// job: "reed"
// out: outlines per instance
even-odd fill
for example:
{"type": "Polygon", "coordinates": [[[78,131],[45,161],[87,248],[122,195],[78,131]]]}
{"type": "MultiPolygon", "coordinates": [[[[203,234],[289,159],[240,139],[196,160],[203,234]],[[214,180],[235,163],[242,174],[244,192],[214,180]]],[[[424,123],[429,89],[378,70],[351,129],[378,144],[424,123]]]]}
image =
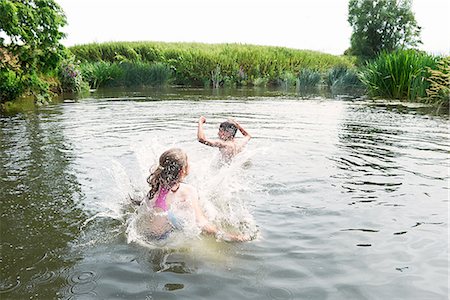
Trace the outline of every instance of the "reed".
{"type": "Polygon", "coordinates": [[[260,78],[262,77],[258,77],[253,80],[252,85],[256,87],[266,87],[268,85],[269,81],[270,80],[266,77],[260,78]]]}
{"type": "Polygon", "coordinates": [[[117,63],[112,63],[104,61],[99,61],[95,62],[85,62],[80,65],[80,67],[84,80],[88,82],[91,88],[97,88],[101,86],[105,86],[113,82],[122,76],[122,71],[117,63]]]}
{"type": "Polygon", "coordinates": [[[161,63],[173,70],[172,76],[175,84],[199,86],[208,85],[217,85],[217,81],[234,85],[251,85],[258,83],[276,84],[282,82],[286,79],[286,74],[297,74],[303,69],[308,68],[324,72],[333,67],[339,65],[350,67],[354,64],[354,58],[346,56],[338,56],[312,51],[291,49],[280,47],[261,46],[237,44],[172,43],[154,42],[112,42],[114,43],[90,44],[75,46],[70,48],[71,52],[80,60],[84,62],[97,62],[102,61],[113,63],[127,61],[133,63],[139,62],[150,63],[161,63]],[[216,71],[220,70],[220,74],[216,71]]]}
{"type": "Polygon", "coordinates": [[[319,71],[310,69],[303,69],[299,72],[297,82],[297,87],[301,89],[308,89],[315,88],[318,86],[322,79],[321,78],[321,74],[319,71]]]}
{"type": "Polygon", "coordinates": [[[338,67],[331,69],[326,76],[325,81],[326,84],[333,94],[348,91],[360,90],[363,89],[363,85],[359,78],[357,73],[354,69],[350,69],[344,66],[338,66],[338,67]]]}
{"type": "Polygon", "coordinates": [[[169,67],[161,63],[149,63],[140,61],[130,62],[128,61],[120,62],[97,61],[99,62],[85,62],[81,64],[81,70],[84,80],[87,80],[91,88],[95,88],[107,86],[127,86],[150,85],[154,86],[163,85],[169,82],[172,72],[169,67]]]}
{"type": "Polygon", "coordinates": [[[374,60],[367,63],[360,73],[359,76],[364,85],[366,86],[369,96],[393,99],[420,100],[426,96],[426,91],[429,86],[427,79],[430,74],[426,68],[435,69],[438,58],[424,53],[413,50],[399,50],[392,53],[383,53],[374,60]]]}
{"type": "Polygon", "coordinates": [[[119,66],[122,71],[122,76],[115,80],[121,85],[127,86],[144,85],[159,86],[168,83],[171,76],[171,71],[169,67],[161,63],[151,63],[139,61],[134,62],[130,62],[120,63],[119,66]]]}

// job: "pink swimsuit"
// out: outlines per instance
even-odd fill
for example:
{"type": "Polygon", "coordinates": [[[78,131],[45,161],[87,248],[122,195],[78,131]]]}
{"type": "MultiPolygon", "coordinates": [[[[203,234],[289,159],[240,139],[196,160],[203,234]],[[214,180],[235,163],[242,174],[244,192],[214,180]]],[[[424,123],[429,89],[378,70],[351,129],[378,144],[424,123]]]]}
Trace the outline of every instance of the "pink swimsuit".
{"type": "Polygon", "coordinates": [[[165,200],[169,191],[169,189],[162,187],[161,187],[159,191],[159,193],[154,205],[155,209],[157,207],[162,209],[164,211],[168,211],[168,208],[165,200]]]}
{"type": "Polygon", "coordinates": [[[164,187],[160,187],[159,193],[154,205],[154,208],[158,208],[162,209],[166,214],[167,212],[167,217],[169,221],[174,228],[181,229],[182,227],[182,223],[175,215],[172,211],[168,209],[166,201],[167,194],[168,194],[170,190],[164,187]]]}

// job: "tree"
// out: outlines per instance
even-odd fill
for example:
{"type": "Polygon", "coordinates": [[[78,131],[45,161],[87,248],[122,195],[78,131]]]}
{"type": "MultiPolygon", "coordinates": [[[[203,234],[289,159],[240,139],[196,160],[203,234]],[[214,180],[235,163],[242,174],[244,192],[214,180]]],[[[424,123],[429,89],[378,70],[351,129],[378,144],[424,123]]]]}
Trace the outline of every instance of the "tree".
{"type": "Polygon", "coordinates": [[[420,38],[420,32],[421,28],[417,25],[413,12],[411,10],[411,0],[350,0],[348,21],[353,28],[353,32],[351,38],[351,44],[350,53],[365,59],[374,57],[382,51],[390,52],[402,48],[414,47],[421,43],[420,38]]]}
{"type": "MultiPolygon", "coordinates": [[[[59,29],[66,24],[66,18],[60,6],[53,0],[0,0],[0,77],[6,77],[10,78],[15,77],[11,82],[19,82],[26,89],[45,89],[45,83],[39,79],[39,75],[47,73],[56,68],[59,62],[64,55],[64,47],[59,41],[64,35],[59,29]]],[[[0,93],[2,96],[1,102],[5,101],[3,93],[0,93]]]]}

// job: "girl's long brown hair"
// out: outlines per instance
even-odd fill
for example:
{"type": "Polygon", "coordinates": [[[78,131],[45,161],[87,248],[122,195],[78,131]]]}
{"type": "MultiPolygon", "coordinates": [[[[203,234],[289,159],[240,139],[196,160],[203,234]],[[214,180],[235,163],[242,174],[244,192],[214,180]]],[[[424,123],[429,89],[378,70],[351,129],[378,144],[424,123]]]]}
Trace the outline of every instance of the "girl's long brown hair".
{"type": "Polygon", "coordinates": [[[161,186],[162,187],[170,189],[181,181],[182,170],[187,167],[187,156],[181,149],[177,148],[173,148],[166,151],[160,156],[159,160],[159,164],[150,175],[147,180],[151,188],[147,196],[150,201],[159,190],[161,186]]]}

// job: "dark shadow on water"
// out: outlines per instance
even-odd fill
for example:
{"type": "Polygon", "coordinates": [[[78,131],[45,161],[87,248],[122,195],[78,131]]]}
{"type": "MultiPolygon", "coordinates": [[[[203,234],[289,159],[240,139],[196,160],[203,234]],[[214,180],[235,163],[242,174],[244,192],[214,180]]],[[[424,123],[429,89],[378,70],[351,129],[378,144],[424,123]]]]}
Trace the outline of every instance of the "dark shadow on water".
{"type": "Polygon", "coordinates": [[[61,109],[53,107],[42,109],[37,113],[18,114],[14,116],[0,116],[0,164],[1,182],[0,186],[1,236],[1,268],[0,295],[2,299],[29,298],[38,294],[38,298],[49,299],[55,298],[59,289],[65,282],[59,275],[60,270],[69,267],[74,263],[73,259],[64,258],[68,245],[79,233],[78,226],[85,214],[76,206],[81,196],[80,187],[71,166],[73,158],[73,148],[65,139],[63,126],[60,121],[62,114],[61,109]]]}
{"type": "Polygon", "coordinates": [[[169,272],[179,274],[189,274],[195,272],[196,268],[193,264],[195,262],[189,260],[189,256],[182,253],[174,250],[158,249],[152,249],[149,254],[148,263],[149,261],[152,269],[155,273],[165,272],[169,272]]]}

